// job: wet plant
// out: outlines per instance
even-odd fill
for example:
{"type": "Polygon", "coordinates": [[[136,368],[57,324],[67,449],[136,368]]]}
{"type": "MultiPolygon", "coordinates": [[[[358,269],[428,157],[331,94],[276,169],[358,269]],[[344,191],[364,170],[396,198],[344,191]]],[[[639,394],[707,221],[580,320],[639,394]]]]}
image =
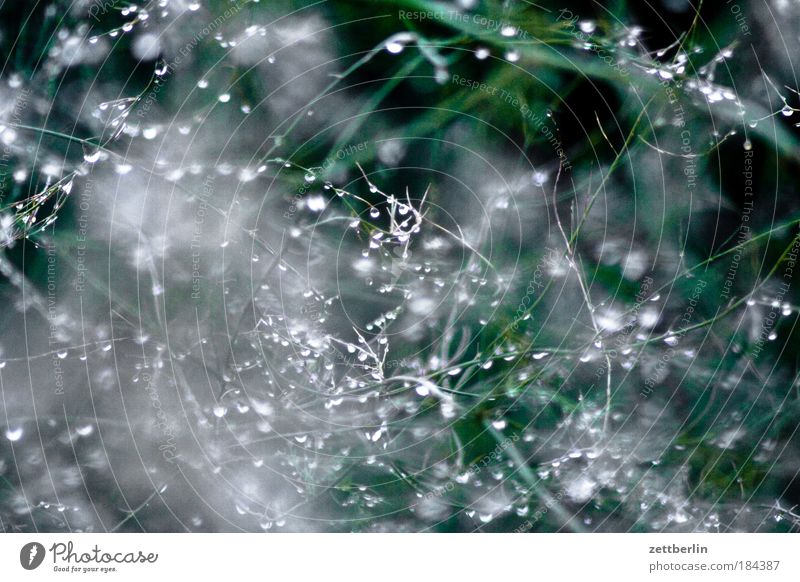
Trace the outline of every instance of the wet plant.
{"type": "MultiPolygon", "coordinates": [[[[0,130],[0,217],[5,318],[0,346],[0,522],[6,531],[794,531],[797,527],[797,293],[794,275],[800,241],[796,188],[798,91],[787,53],[751,45],[740,20],[707,6],[665,1],[656,13],[624,1],[610,6],[415,0],[309,3],[164,0],[107,7],[77,2],[61,19],[57,2],[3,19],[0,130]]],[[[765,31],[778,26],[754,9],[747,21],[765,31]]],[[[800,13],[778,2],[788,24],[800,13]]]]}

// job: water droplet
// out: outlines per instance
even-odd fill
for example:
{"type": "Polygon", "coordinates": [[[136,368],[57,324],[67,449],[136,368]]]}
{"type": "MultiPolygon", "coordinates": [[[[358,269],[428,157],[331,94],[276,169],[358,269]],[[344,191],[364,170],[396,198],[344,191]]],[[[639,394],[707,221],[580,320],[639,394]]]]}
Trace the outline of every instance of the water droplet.
{"type": "Polygon", "coordinates": [[[9,429],[5,431],[5,435],[8,440],[12,442],[16,442],[20,440],[23,435],[23,429],[24,428],[20,427],[15,429],[9,429]]]}
{"type": "Polygon", "coordinates": [[[323,211],[326,207],[326,202],[324,198],[319,195],[314,195],[316,196],[311,196],[306,199],[306,205],[309,210],[313,212],[319,212],[323,211]]]}
{"type": "Polygon", "coordinates": [[[506,25],[501,28],[501,35],[505,37],[512,37],[516,35],[517,31],[516,27],[510,25],[506,25]]]}
{"type": "Polygon", "coordinates": [[[97,162],[100,158],[102,154],[101,150],[98,149],[93,152],[85,153],[83,157],[85,162],[92,164],[97,162]]]}
{"type": "Polygon", "coordinates": [[[386,50],[393,54],[398,54],[403,51],[404,47],[402,43],[395,41],[391,41],[386,44],[386,50]]]}
{"type": "Polygon", "coordinates": [[[94,428],[92,424],[88,424],[81,427],[76,428],[76,433],[80,436],[84,437],[89,436],[94,432],[94,428]]]}
{"type": "Polygon", "coordinates": [[[548,174],[540,171],[536,171],[533,175],[533,182],[536,187],[541,187],[547,182],[548,178],[548,174]]]}

